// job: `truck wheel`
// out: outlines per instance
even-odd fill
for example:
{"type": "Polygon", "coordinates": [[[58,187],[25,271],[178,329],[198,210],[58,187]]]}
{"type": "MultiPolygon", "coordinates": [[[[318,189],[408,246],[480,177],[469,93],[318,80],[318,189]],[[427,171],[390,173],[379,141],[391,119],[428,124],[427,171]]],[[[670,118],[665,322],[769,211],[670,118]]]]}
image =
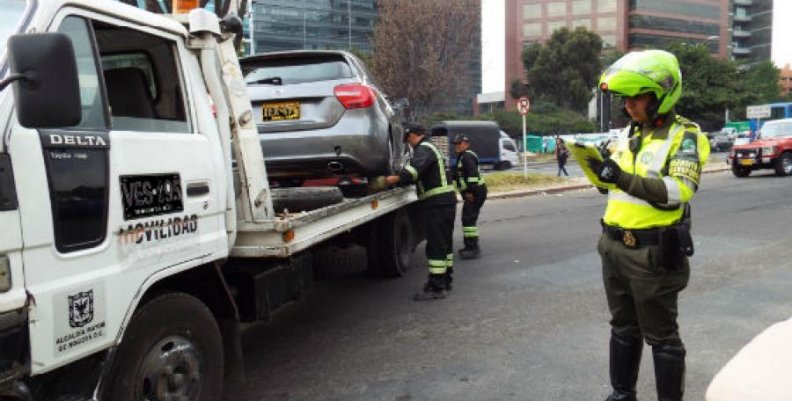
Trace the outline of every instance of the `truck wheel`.
{"type": "Polygon", "coordinates": [[[732,166],[732,171],[734,176],[741,178],[747,177],[750,175],[751,171],[750,169],[734,164],[732,166]]]}
{"type": "Polygon", "coordinates": [[[411,222],[408,214],[404,210],[400,210],[383,217],[381,223],[378,225],[380,229],[379,238],[380,244],[379,251],[379,265],[381,273],[386,277],[402,277],[407,271],[410,265],[415,247],[411,222]]]}
{"type": "Polygon", "coordinates": [[[506,170],[510,169],[512,167],[510,162],[508,161],[502,161],[495,164],[494,169],[499,171],[506,170]]]}
{"type": "Polygon", "coordinates": [[[774,167],[775,169],[775,174],[778,176],[786,176],[792,174],[792,154],[788,152],[784,152],[781,156],[776,162],[774,167]]]}
{"type": "Polygon", "coordinates": [[[163,295],[150,301],[135,313],[115,354],[103,398],[115,401],[166,400],[207,401],[217,400],[221,394],[224,369],[223,343],[218,325],[209,309],[199,300],[189,295],[180,293],[163,295]]]}

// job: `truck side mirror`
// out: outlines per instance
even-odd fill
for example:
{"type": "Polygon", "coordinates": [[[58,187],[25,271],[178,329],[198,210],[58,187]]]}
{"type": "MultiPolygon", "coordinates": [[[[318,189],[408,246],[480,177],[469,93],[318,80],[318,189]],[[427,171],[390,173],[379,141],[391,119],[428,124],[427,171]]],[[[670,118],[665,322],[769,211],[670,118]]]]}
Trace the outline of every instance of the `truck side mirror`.
{"type": "Polygon", "coordinates": [[[71,39],[60,33],[37,33],[11,36],[8,41],[8,54],[10,69],[10,75],[0,83],[0,90],[12,82],[15,99],[15,107],[19,123],[26,128],[53,128],[74,126],[80,123],[82,115],[79,83],[75,55],[71,39]]]}

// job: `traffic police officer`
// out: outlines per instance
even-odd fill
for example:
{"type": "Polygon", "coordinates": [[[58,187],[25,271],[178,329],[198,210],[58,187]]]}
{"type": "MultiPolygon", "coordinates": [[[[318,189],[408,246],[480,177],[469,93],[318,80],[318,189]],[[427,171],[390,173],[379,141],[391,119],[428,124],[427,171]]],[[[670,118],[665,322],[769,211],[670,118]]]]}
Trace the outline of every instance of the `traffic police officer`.
{"type": "Polygon", "coordinates": [[[602,221],[603,233],[598,244],[608,305],[611,313],[610,375],[613,391],[607,401],[636,400],[636,387],[643,340],[652,346],[658,401],[677,401],[683,399],[686,350],[679,334],[677,320],[677,300],[679,292],[686,287],[690,274],[688,256],[692,256],[693,248],[690,236],[690,210],[688,204],[699,187],[701,171],[709,155],[709,144],[697,125],[674,113],[673,108],[682,93],[682,81],[677,59],[667,51],[647,50],[628,53],[606,70],[600,78],[600,90],[621,96],[632,123],[619,136],[612,153],[603,162],[589,158],[588,164],[609,188],[607,207],[602,221]]]}
{"type": "Polygon", "coordinates": [[[405,140],[413,149],[413,155],[409,164],[397,175],[376,178],[371,188],[377,190],[393,185],[405,186],[417,183],[418,195],[425,214],[425,226],[427,239],[426,251],[429,273],[428,281],[414,297],[415,301],[422,301],[446,298],[451,286],[453,270],[453,258],[452,241],[456,207],[456,197],[454,189],[447,178],[444,158],[438,148],[427,139],[425,127],[417,124],[405,124],[405,140]]]}
{"type": "Polygon", "coordinates": [[[461,220],[463,228],[464,247],[459,252],[463,259],[477,258],[480,254],[478,229],[476,225],[480,211],[487,197],[487,190],[482,174],[480,173],[478,156],[470,148],[470,137],[464,134],[459,134],[454,138],[455,152],[457,156],[455,163],[455,181],[457,188],[464,198],[461,220]]]}

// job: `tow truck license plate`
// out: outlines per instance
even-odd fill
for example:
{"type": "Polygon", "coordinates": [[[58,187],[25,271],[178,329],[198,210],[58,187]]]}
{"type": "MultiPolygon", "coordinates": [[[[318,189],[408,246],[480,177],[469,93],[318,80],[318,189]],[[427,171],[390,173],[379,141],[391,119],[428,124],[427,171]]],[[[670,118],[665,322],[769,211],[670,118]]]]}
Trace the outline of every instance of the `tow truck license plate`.
{"type": "Polygon", "coordinates": [[[296,101],[290,101],[286,102],[270,102],[262,104],[262,120],[265,122],[271,121],[294,120],[300,118],[300,102],[296,101]]]}
{"type": "Polygon", "coordinates": [[[754,164],[754,160],[750,159],[741,159],[740,161],[740,165],[746,166],[750,166],[754,164]]]}

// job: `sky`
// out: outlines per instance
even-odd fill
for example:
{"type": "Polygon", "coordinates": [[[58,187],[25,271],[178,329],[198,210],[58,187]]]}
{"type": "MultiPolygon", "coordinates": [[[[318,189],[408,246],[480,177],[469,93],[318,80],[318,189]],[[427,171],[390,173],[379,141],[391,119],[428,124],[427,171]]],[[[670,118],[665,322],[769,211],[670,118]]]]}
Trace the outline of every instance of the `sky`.
{"type": "Polygon", "coordinates": [[[773,31],[772,59],[778,67],[782,67],[787,63],[792,64],[792,43],[789,42],[792,40],[792,24],[789,23],[792,18],[792,0],[774,0],[773,31]]]}
{"type": "MultiPolygon", "coordinates": [[[[500,92],[504,90],[505,72],[505,48],[503,22],[505,18],[505,0],[482,0],[482,93],[500,92]]],[[[792,0],[774,0],[772,59],[778,67],[782,67],[787,63],[792,64],[792,16],[792,0]]]]}

